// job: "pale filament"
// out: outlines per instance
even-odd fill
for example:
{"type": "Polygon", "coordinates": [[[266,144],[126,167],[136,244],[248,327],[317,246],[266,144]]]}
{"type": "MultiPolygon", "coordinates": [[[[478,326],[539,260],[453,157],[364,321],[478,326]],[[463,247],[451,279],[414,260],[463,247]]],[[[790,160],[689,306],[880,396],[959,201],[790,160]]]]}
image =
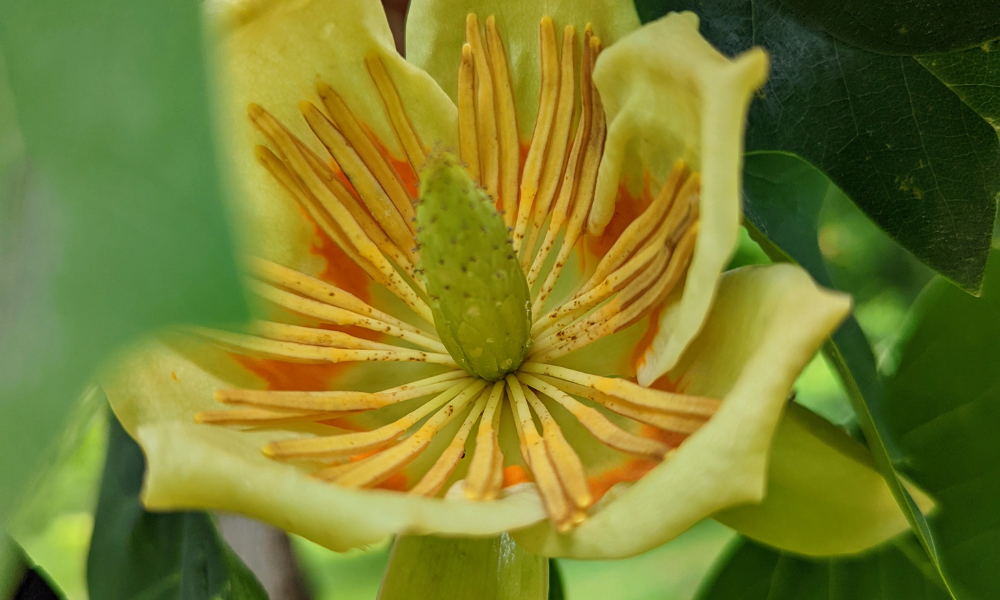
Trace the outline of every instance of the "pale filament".
{"type": "MultiPolygon", "coordinates": [[[[319,325],[255,321],[245,333],[194,330],[224,348],[284,362],[424,362],[443,366],[445,372],[377,392],[333,391],[219,390],[214,399],[235,409],[197,413],[199,423],[261,427],[304,421],[325,422],[412,401],[405,415],[374,429],[273,441],[263,449],[272,459],[314,462],[316,478],[349,488],[372,488],[403,472],[444,434],[439,453],[406,492],[435,497],[459,480],[466,500],[488,501],[504,495],[505,465],[525,469],[556,528],[565,532],[583,521],[596,498],[584,463],[559,424],[568,415],[605,447],[648,461],[667,461],[679,441],[698,430],[721,406],[718,399],[642,387],[630,380],[597,376],[553,364],[555,360],[646,319],[681,285],[694,253],[699,227],[700,177],[679,159],[653,200],[621,233],[585,280],[565,297],[552,302],[555,288],[586,232],[607,131],[604,109],[591,75],[603,45],[587,24],[577,73],[577,29],[566,24],[560,41],[551,17],[540,20],[538,49],[540,80],[538,109],[522,169],[515,92],[503,37],[493,16],[484,22],[469,14],[458,72],[457,152],[471,175],[498,204],[532,293],[533,343],[527,360],[516,371],[491,384],[459,370],[435,331],[378,309],[335,285],[263,259],[249,259],[250,289],[275,306],[319,325]],[[513,420],[520,451],[504,456],[499,429],[505,412],[513,420]],[[376,340],[324,327],[329,325],[364,329],[378,335],[376,340]]],[[[317,84],[318,103],[304,101],[299,106],[305,122],[330,156],[319,157],[260,106],[250,106],[250,119],[271,144],[256,148],[257,158],[315,222],[375,282],[387,288],[427,323],[434,323],[425,299],[415,242],[414,202],[385,147],[332,86],[317,84]]],[[[364,60],[396,143],[415,173],[429,153],[411,121],[385,61],[373,51],[364,60]]]]}

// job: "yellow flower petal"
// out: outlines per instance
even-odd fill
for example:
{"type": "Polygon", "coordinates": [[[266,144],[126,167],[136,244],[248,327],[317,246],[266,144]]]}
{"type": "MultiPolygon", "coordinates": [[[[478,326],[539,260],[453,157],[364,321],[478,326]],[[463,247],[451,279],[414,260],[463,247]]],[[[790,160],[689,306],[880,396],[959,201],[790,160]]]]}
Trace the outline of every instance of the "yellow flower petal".
{"type": "Polygon", "coordinates": [[[376,86],[364,60],[380,58],[423,144],[431,148],[437,144],[456,145],[456,107],[429,75],[410,65],[397,52],[380,3],[361,0],[304,0],[300,1],[258,0],[216,0],[208,5],[216,41],[225,155],[231,163],[235,212],[242,222],[245,247],[254,254],[311,274],[317,271],[316,258],[308,253],[314,230],[287,193],[255,159],[254,146],[265,142],[247,118],[247,106],[253,102],[264,107],[320,156],[328,156],[298,110],[303,99],[323,107],[316,85],[322,82],[332,87],[362,124],[367,125],[396,160],[406,161],[406,152],[397,141],[376,86]]]}
{"type": "MultiPolygon", "coordinates": [[[[212,392],[239,384],[237,371],[220,359],[213,361],[198,355],[196,362],[177,347],[153,343],[132,350],[103,383],[112,407],[125,428],[142,445],[148,465],[142,501],[153,510],[211,509],[240,513],[303,536],[329,548],[341,551],[375,542],[392,533],[488,535],[515,530],[547,517],[532,484],[508,491],[509,495],[487,503],[467,501],[463,497],[440,499],[380,490],[352,490],[312,478],[309,470],[267,458],[260,450],[268,442],[296,437],[312,437],[322,426],[312,424],[239,430],[194,423],[195,412],[219,408],[212,400],[212,392]]],[[[414,375],[405,368],[393,371],[390,376],[405,381],[414,375]]],[[[381,370],[381,383],[386,381],[387,371],[381,370]]]]}
{"type": "MultiPolygon", "coordinates": [[[[430,74],[457,103],[457,80],[465,34],[465,18],[470,13],[476,13],[483,23],[490,14],[495,16],[509,62],[520,136],[523,141],[530,138],[539,104],[539,24],[544,15],[552,18],[560,40],[564,26],[574,25],[578,40],[582,40],[584,28],[590,22],[605,48],[640,26],[632,0],[581,0],[552,3],[529,1],[489,0],[415,0],[410,4],[406,28],[407,59],[430,74]]],[[[577,57],[581,54],[578,44],[577,57]]]]}
{"type": "Polygon", "coordinates": [[[641,182],[644,169],[662,183],[677,158],[684,158],[701,177],[700,230],[682,295],[673,300],[677,305],[663,312],[660,329],[639,372],[640,382],[647,385],[672,367],[703,324],[711,303],[718,275],[722,272],[736,244],[740,217],[743,134],[747,108],[754,90],[762,84],[768,71],[768,58],[757,48],[729,61],[698,34],[698,18],[691,13],[672,14],[646,25],[609,47],[599,58],[593,74],[608,116],[609,130],[598,180],[594,207],[589,218],[590,233],[599,234],[612,218],[620,180],[624,174],[632,182],[641,182]]]}
{"type": "MultiPolygon", "coordinates": [[[[778,426],[772,445],[766,497],[761,504],[738,507],[715,515],[715,519],[747,536],[772,546],[802,554],[817,556],[852,554],[865,550],[909,529],[909,525],[866,448],[829,422],[793,403],[778,426]]],[[[922,492],[911,486],[910,493],[925,513],[934,503],[922,492]]]]}
{"type": "Polygon", "coordinates": [[[718,295],[704,327],[666,379],[685,393],[725,399],[717,413],[659,466],[629,488],[610,491],[606,503],[570,534],[560,534],[547,522],[514,534],[518,542],[545,555],[584,558],[615,558],[637,554],[668,541],[702,519],[732,506],[761,501],[766,495],[767,465],[771,441],[792,385],[806,363],[850,310],[848,297],[819,288],[802,269],[787,264],[764,267],[752,267],[726,273],[720,281],[718,295]]]}

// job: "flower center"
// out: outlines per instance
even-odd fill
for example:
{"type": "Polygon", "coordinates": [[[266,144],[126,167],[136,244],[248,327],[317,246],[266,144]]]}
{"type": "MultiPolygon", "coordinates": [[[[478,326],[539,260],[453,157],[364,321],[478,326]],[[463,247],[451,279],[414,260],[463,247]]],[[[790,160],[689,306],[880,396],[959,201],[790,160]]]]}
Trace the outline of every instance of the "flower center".
{"type": "Polygon", "coordinates": [[[421,265],[436,329],[449,353],[463,369],[488,381],[495,381],[518,368],[526,356],[530,340],[531,314],[527,283],[502,220],[488,197],[469,176],[465,168],[447,152],[431,158],[421,173],[420,203],[417,209],[417,237],[421,258],[421,265]]]}
{"type": "Polygon", "coordinates": [[[330,435],[277,438],[263,452],[277,460],[315,462],[314,476],[347,488],[373,488],[397,478],[394,489],[431,497],[453,487],[467,500],[484,501],[503,496],[512,485],[532,480],[552,521],[562,531],[579,524],[607,486],[608,454],[630,459],[633,469],[615,481],[632,480],[655,466],[716,412],[719,400],[644,388],[626,379],[597,376],[552,362],[649,317],[678,286],[692,258],[698,230],[700,179],[679,159],[658,193],[581,278],[572,268],[569,291],[556,291],[568,263],[581,251],[606,135],[605,113],[590,74],[602,45],[589,26],[585,29],[577,78],[577,33],[570,24],[563,31],[561,49],[552,20],[545,16],[539,26],[540,104],[523,166],[510,70],[502,41],[492,16],[483,27],[469,14],[458,76],[458,160],[444,152],[427,153],[382,58],[374,51],[364,59],[410,173],[420,173],[420,201],[416,207],[397,164],[329,84],[316,87],[326,113],[310,102],[300,103],[301,114],[330,157],[320,157],[261,106],[250,105],[249,118],[271,145],[256,147],[256,157],[342,252],[412,311],[408,316],[390,315],[333,284],[265,260],[250,260],[251,290],[305,324],[256,322],[248,333],[198,332],[225,347],[265,359],[299,363],[414,362],[436,369],[409,383],[376,391],[219,390],[215,399],[244,409],[200,412],[194,417],[202,423],[280,427],[286,422],[305,421],[331,425],[330,435]],[[581,457],[562,431],[566,425],[600,443],[581,457]],[[358,328],[377,333],[377,341],[355,333],[358,328]],[[350,419],[360,412],[369,418],[358,423],[350,419]]]}

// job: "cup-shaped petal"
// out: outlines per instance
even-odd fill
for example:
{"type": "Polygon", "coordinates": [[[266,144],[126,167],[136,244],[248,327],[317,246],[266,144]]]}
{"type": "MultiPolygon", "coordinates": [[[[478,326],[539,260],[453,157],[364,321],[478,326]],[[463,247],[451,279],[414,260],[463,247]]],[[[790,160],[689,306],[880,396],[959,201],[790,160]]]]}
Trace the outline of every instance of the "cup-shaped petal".
{"type": "Polygon", "coordinates": [[[433,79],[398,55],[381,4],[362,0],[309,0],[290,2],[271,0],[216,0],[208,5],[219,80],[219,109],[223,131],[224,154],[231,169],[234,212],[239,219],[246,251],[313,275],[324,267],[312,249],[315,229],[289,195],[258,162],[254,154],[254,145],[267,143],[246,116],[251,102],[263,107],[322,158],[329,156],[300,113],[299,104],[305,100],[323,106],[316,89],[321,82],[336,91],[356,118],[397,162],[407,159],[397,140],[366,62],[378,58],[384,66],[413,125],[426,146],[455,144],[456,107],[433,79]]]}
{"type": "MultiPolygon", "coordinates": [[[[142,497],[146,506],[154,510],[212,509],[237,513],[264,521],[338,551],[373,543],[392,533],[463,535],[494,535],[535,523],[547,516],[531,483],[506,497],[487,503],[417,496],[386,490],[351,490],[313,478],[305,465],[274,461],[263,454],[260,449],[272,440],[308,437],[331,431],[330,427],[310,424],[239,430],[195,423],[195,413],[220,407],[212,400],[215,390],[252,385],[248,374],[222,352],[186,343],[151,342],[132,350],[102,382],[117,417],[145,451],[147,471],[142,497]]],[[[413,376],[401,367],[394,375],[402,382],[413,376]]],[[[388,385],[395,383],[383,370],[379,382],[388,385]]]]}
{"type": "Polygon", "coordinates": [[[608,116],[608,136],[598,178],[594,205],[588,221],[591,234],[600,233],[613,217],[621,177],[640,182],[644,173],[664,182],[675,160],[684,158],[694,172],[701,172],[700,230],[682,293],[674,299],[676,310],[664,311],[660,329],[639,369],[639,381],[647,385],[675,365],[682,352],[704,323],[718,279],[736,245],[741,209],[741,183],[743,139],[747,108],[755,90],[763,83],[769,69],[766,53],[756,48],[730,61],[698,34],[698,18],[692,13],[673,13],[635,31],[603,51],[595,67],[594,78],[608,116]]]}
{"type": "Polygon", "coordinates": [[[695,338],[676,367],[665,375],[671,386],[687,393],[723,398],[721,407],[708,423],[688,438],[667,460],[634,484],[620,484],[609,492],[593,515],[570,534],[559,534],[546,522],[515,534],[518,542],[542,554],[586,558],[610,558],[637,554],[672,539],[698,521],[727,508],[762,501],[767,494],[768,460],[772,439],[796,377],[851,308],[848,297],[819,288],[801,268],[785,265],[764,267],[750,267],[726,273],[720,281],[718,295],[700,334],[695,338]]]}

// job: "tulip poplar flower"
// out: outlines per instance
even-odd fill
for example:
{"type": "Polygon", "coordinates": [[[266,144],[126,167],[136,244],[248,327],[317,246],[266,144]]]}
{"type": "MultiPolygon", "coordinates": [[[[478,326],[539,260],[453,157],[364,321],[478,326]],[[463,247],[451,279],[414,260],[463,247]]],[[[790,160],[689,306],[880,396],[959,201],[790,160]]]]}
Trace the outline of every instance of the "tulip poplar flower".
{"type": "Polygon", "coordinates": [[[164,335],[129,354],[105,382],[113,408],[148,456],[145,504],[154,509],[201,508],[242,512],[338,550],[369,544],[395,532],[485,537],[509,530],[526,548],[549,555],[608,558],[634,554],[663,543],[703,518],[716,517],[768,543],[811,554],[852,552],[871,546],[907,528],[882,478],[844,434],[785,405],[795,378],[850,309],[848,297],[818,288],[801,269],[789,265],[748,268],[722,274],[738,237],[743,129],[749,100],[767,76],[768,58],[758,49],[729,60],[700,38],[695,14],[673,14],[641,28],[631,2],[516,3],[431,0],[413,2],[407,27],[407,61],[398,54],[378,2],[357,0],[245,0],[211,4],[218,44],[227,158],[233,166],[234,206],[247,250],[248,290],[261,299],[261,319],[239,331],[197,330],[164,335]]]}

